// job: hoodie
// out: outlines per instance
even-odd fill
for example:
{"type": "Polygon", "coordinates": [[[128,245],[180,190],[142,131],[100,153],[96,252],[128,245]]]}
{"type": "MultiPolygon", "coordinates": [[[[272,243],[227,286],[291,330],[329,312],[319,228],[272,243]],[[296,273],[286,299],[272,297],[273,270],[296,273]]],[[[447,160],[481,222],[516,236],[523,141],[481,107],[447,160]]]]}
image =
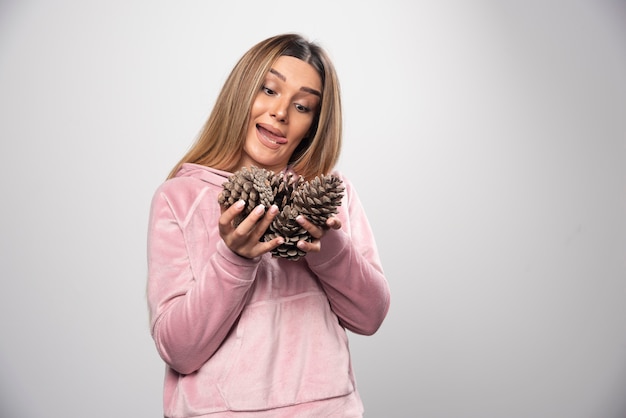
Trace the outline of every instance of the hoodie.
{"type": "Polygon", "coordinates": [[[361,408],[351,364],[347,331],[370,336],[380,327],[389,309],[390,295],[370,226],[353,185],[337,171],[345,186],[344,196],[337,217],[342,221],[342,229],[328,231],[322,239],[321,251],[294,261],[273,257],[268,253],[253,259],[241,257],[229,249],[219,235],[218,220],[221,214],[218,196],[230,173],[187,162],[176,175],[159,186],[151,203],[148,233],[148,279],[147,292],[151,331],[158,353],[166,364],[163,399],[165,416],[173,418],[251,416],[251,412],[279,410],[285,413],[262,416],[290,416],[290,410],[311,411],[327,402],[351,400],[361,408]]]}

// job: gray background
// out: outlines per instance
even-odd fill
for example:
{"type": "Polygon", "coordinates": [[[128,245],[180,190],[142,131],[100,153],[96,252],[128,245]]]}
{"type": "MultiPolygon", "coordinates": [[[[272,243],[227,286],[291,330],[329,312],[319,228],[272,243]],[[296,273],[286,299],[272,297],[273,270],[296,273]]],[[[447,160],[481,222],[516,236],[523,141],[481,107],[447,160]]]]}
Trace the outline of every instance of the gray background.
{"type": "Polygon", "coordinates": [[[623,1],[320,1],[310,2],[110,0],[0,1],[0,232],[0,414],[4,417],[160,417],[163,367],[150,338],[145,297],[145,241],[149,202],[154,190],[191,143],[203,123],[228,72],[244,51],[264,37],[287,31],[299,32],[327,47],[336,64],[344,93],[346,143],[339,168],[356,183],[375,231],[392,292],[392,307],[384,326],[372,338],[350,335],[358,381],[369,417],[488,418],[623,418],[626,413],[626,12],[623,1]]]}

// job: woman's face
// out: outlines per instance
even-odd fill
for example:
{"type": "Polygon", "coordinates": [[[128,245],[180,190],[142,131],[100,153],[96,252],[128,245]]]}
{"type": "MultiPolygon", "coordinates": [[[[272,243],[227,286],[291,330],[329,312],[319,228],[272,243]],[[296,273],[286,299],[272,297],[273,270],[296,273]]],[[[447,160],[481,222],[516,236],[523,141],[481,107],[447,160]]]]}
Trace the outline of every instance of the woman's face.
{"type": "Polygon", "coordinates": [[[322,90],[321,79],[314,67],[299,59],[288,56],[281,56],[275,62],[271,69],[266,75],[265,80],[252,105],[247,134],[241,159],[239,163],[240,167],[253,165],[277,172],[284,170],[294,151],[308,131],[318,112],[322,90]]]}

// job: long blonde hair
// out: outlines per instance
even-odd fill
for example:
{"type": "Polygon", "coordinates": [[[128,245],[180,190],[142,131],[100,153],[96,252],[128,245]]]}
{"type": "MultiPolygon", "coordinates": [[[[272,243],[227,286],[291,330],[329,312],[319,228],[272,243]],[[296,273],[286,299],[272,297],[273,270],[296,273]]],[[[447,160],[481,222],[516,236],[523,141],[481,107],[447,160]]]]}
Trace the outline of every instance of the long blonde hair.
{"type": "Polygon", "coordinates": [[[244,144],[252,105],[268,71],[279,56],[291,56],[307,62],[317,70],[322,80],[322,95],[319,112],[313,122],[311,128],[291,157],[289,163],[294,171],[305,178],[309,178],[328,173],[337,163],[341,149],[342,139],[342,110],[339,84],[335,69],[327,54],[319,45],[308,41],[298,34],[282,34],[267,39],[258,43],[245,53],[237,63],[228,77],[216,101],[212,111],[194,143],[189,150],[170,172],[168,178],[174,177],[184,163],[194,163],[212,167],[224,171],[234,171],[240,159],[244,144]]]}

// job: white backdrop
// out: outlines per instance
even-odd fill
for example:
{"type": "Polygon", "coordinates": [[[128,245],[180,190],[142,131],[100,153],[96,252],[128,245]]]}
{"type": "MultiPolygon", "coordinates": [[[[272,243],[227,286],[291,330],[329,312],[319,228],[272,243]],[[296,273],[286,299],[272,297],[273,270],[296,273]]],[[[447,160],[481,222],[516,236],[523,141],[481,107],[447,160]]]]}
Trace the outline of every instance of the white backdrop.
{"type": "Polygon", "coordinates": [[[370,418],[623,418],[626,414],[626,9],[623,1],[393,1],[325,1],[308,2],[115,0],[1,0],[0,5],[0,371],[0,416],[12,418],[67,417],[161,417],[161,388],[164,368],[149,336],[145,294],[145,235],[151,194],[193,140],[204,121],[228,72],[246,49],[265,37],[288,31],[299,32],[327,47],[336,64],[344,93],[346,142],[340,168],[356,184],[374,228],[392,291],[392,307],[384,326],[372,337],[350,335],[358,382],[370,418]]]}

